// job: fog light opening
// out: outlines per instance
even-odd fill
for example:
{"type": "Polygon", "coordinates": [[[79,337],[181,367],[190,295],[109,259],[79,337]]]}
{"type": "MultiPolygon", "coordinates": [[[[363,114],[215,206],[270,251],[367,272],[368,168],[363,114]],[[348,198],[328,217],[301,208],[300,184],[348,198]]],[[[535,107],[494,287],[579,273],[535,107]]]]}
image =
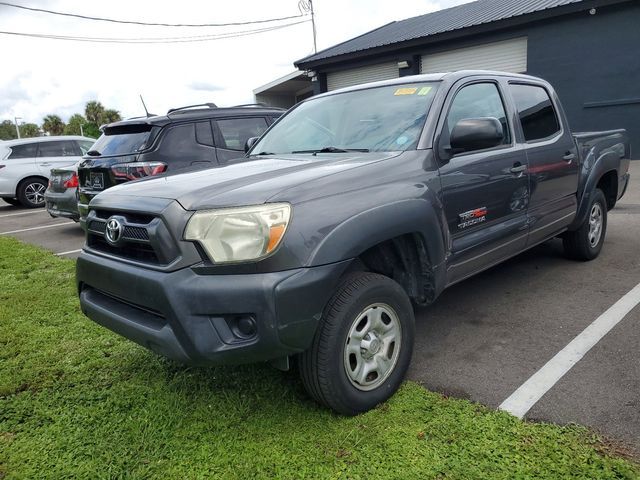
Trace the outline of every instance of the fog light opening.
{"type": "Polygon", "coordinates": [[[255,336],[257,332],[257,327],[255,319],[251,316],[236,316],[231,319],[231,329],[234,335],[239,338],[244,339],[249,339],[255,336]]]}

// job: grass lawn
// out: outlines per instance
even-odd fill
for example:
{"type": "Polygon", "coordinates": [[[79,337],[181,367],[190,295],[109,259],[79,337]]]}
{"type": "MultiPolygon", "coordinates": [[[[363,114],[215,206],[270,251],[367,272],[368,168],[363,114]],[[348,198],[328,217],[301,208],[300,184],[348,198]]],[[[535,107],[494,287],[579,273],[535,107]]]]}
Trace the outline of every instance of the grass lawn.
{"type": "Polygon", "coordinates": [[[157,478],[162,479],[239,478],[364,478],[466,479],[563,478],[640,478],[640,468],[627,460],[610,456],[595,436],[582,427],[525,423],[507,414],[429,392],[415,383],[407,383],[389,402],[368,413],[354,418],[342,418],[313,404],[305,395],[294,372],[282,373],[263,365],[228,368],[192,368],[169,362],[92,323],[81,314],[75,293],[73,261],[60,259],[44,251],[8,238],[0,238],[0,479],[71,478],[157,478]]]}

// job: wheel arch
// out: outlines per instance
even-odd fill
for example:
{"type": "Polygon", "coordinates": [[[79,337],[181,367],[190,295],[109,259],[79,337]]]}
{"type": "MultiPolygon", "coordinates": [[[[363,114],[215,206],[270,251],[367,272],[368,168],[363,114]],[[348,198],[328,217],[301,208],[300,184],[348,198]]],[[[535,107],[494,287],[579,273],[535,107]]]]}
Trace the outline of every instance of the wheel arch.
{"type": "Polygon", "coordinates": [[[443,224],[443,212],[424,199],[411,199],[377,207],[350,218],[338,225],[326,236],[309,258],[309,265],[320,265],[348,259],[354,259],[346,273],[362,270],[383,274],[395,280],[402,286],[413,301],[418,304],[427,304],[433,301],[442,290],[445,282],[444,261],[446,253],[447,237],[446,223],[443,224]]]}

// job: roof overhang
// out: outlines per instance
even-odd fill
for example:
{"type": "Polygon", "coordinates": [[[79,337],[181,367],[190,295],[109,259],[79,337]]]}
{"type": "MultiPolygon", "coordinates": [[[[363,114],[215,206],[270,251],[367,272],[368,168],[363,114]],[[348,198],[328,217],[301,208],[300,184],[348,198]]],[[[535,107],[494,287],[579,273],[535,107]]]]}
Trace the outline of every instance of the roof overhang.
{"type": "MultiPolygon", "coordinates": [[[[310,70],[354,60],[361,60],[368,57],[390,54],[432,44],[459,39],[502,29],[511,28],[542,20],[601,7],[629,2],[631,0],[585,0],[580,2],[538,11],[522,15],[480,24],[468,27],[416,38],[400,42],[391,43],[370,48],[357,50],[337,55],[325,56],[317,59],[317,55],[323,55],[322,51],[294,62],[295,66],[302,70],[310,70]]],[[[352,39],[340,44],[348,43],[352,39]]],[[[335,47],[329,47],[326,51],[335,47]]]]}
{"type": "Polygon", "coordinates": [[[311,86],[311,80],[304,71],[297,70],[284,76],[272,81],[253,90],[254,95],[261,94],[267,92],[271,94],[279,94],[277,93],[287,94],[293,92],[297,92],[311,86]]]}

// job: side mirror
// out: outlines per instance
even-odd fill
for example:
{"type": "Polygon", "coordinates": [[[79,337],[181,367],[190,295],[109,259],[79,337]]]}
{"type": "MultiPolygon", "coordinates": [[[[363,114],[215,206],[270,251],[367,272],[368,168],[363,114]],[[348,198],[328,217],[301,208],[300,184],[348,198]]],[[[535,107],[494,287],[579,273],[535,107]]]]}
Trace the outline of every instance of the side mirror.
{"type": "Polygon", "coordinates": [[[500,145],[504,139],[504,133],[502,125],[499,120],[493,117],[463,119],[456,123],[450,135],[450,145],[453,153],[458,153],[468,151],[480,150],[494,147],[500,145]]]}
{"type": "Polygon", "coordinates": [[[245,153],[247,153],[259,139],[259,137],[249,137],[245,143],[244,148],[245,153]]]}

